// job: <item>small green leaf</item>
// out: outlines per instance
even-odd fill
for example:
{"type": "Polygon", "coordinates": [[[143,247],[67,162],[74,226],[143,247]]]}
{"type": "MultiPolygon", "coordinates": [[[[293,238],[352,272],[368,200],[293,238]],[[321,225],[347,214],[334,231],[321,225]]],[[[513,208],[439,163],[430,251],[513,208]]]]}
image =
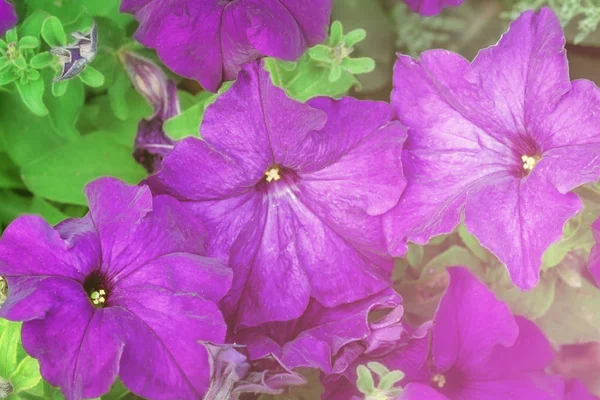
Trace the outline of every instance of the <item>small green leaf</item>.
{"type": "Polygon", "coordinates": [[[375,390],[375,386],[373,378],[371,373],[368,368],[363,365],[359,365],[357,368],[357,376],[356,386],[360,392],[367,395],[373,393],[375,390]]]}
{"type": "Polygon", "coordinates": [[[106,394],[101,397],[102,400],[120,400],[124,398],[129,392],[129,390],[128,390],[120,379],[118,379],[112,386],[110,391],[106,394]]]}
{"type": "Polygon", "coordinates": [[[53,16],[48,16],[44,21],[42,25],[41,34],[46,43],[51,46],[66,46],[67,42],[67,38],[62,24],[60,20],[53,16]]]}
{"type": "Polygon", "coordinates": [[[308,52],[309,56],[313,59],[318,61],[327,62],[331,62],[332,60],[332,55],[329,47],[322,45],[318,45],[309,49],[308,52]]]}
{"type": "Polygon", "coordinates": [[[39,39],[42,26],[44,21],[48,16],[48,12],[41,10],[36,10],[24,20],[20,27],[20,33],[24,36],[33,36],[39,39]]]}
{"type": "Polygon", "coordinates": [[[30,208],[30,212],[41,215],[49,224],[54,225],[58,223],[67,218],[68,217],[55,207],[41,197],[33,196],[30,208]]]}
{"type": "Polygon", "coordinates": [[[104,76],[97,70],[90,66],[86,66],[85,68],[78,76],[82,82],[91,87],[99,87],[103,85],[104,81],[104,76]]]}
{"type": "Polygon", "coordinates": [[[24,54],[19,54],[19,56],[15,59],[13,61],[13,65],[17,67],[17,68],[21,70],[25,70],[27,67],[27,63],[23,55],[24,54]]]}
{"type": "Polygon", "coordinates": [[[9,84],[10,83],[17,80],[20,76],[14,72],[16,71],[12,68],[9,68],[2,71],[0,71],[0,86],[9,84]]]}
{"type": "Polygon", "coordinates": [[[9,43],[17,43],[18,41],[18,37],[16,28],[13,28],[6,32],[6,41],[9,43]]]}
{"type": "Polygon", "coordinates": [[[29,81],[30,80],[36,80],[40,79],[41,75],[40,74],[37,70],[33,69],[29,69],[28,71],[27,69],[26,75],[29,81]]]}
{"type": "Polygon", "coordinates": [[[0,57],[0,71],[4,69],[10,65],[11,65],[11,61],[8,58],[4,57],[0,57]]]}
{"type": "Polygon", "coordinates": [[[56,97],[58,97],[63,96],[67,89],[69,85],[69,81],[59,81],[57,82],[52,82],[52,94],[56,97]]]}
{"type": "Polygon", "coordinates": [[[329,82],[333,83],[340,79],[342,72],[341,66],[337,65],[333,65],[330,71],[328,78],[329,82]]]}
{"type": "Polygon", "coordinates": [[[0,319],[0,377],[8,378],[17,367],[17,354],[20,343],[21,324],[2,319],[0,319]]]}
{"type": "Polygon", "coordinates": [[[0,53],[7,50],[8,46],[7,42],[0,38],[0,53]]]}
{"type": "Polygon", "coordinates": [[[22,167],[22,177],[27,187],[35,194],[44,198],[60,202],[85,205],[86,201],[83,191],[84,186],[92,180],[102,176],[114,176],[132,184],[138,183],[146,174],[143,168],[137,164],[131,155],[132,149],[114,142],[110,135],[105,132],[99,132],[85,135],[80,139],[66,144],[43,157],[36,160],[22,167]]]}
{"type": "Polygon", "coordinates": [[[41,376],[39,370],[39,364],[37,360],[29,356],[24,358],[9,379],[14,388],[16,394],[17,393],[35,387],[41,379],[41,376]]]}
{"type": "Polygon", "coordinates": [[[197,104],[190,107],[178,115],[166,121],[163,128],[167,135],[173,139],[177,140],[192,136],[199,136],[199,131],[203,118],[206,107],[214,102],[218,96],[209,92],[202,92],[196,97],[197,104]]]}
{"type": "Polygon", "coordinates": [[[30,81],[25,84],[17,83],[17,88],[22,100],[32,113],[38,116],[42,117],[48,114],[48,110],[43,102],[43,97],[45,86],[43,80],[39,79],[37,80],[30,81]]]}
{"type": "Polygon", "coordinates": [[[42,52],[38,54],[37,54],[31,58],[30,62],[30,66],[33,68],[38,69],[42,69],[47,67],[54,63],[54,57],[48,52],[42,52]]]}
{"type": "Polygon", "coordinates": [[[346,58],[342,60],[341,67],[345,69],[349,72],[353,74],[363,74],[371,72],[375,69],[375,64],[374,60],[368,57],[363,57],[361,58],[346,58]]]}
{"type": "Polygon", "coordinates": [[[113,84],[108,89],[108,96],[110,107],[114,114],[121,120],[126,120],[128,116],[129,110],[126,97],[127,92],[131,85],[126,72],[123,67],[119,65],[115,72],[113,84]]]}
{"type": "Polygon", "coordinates": [[[391,389],[399,382],[404,379],[405,375],[402,371],[395,370],[390,372],[383,377],[379,382],[378,389],[387,391],[391,389]]]}
{"type": "Polygon", "coordinates": [[[342,41],[343,33],[343,28],[341,22],[336,20],[331,25],[330,30],[329,41],[332,46],[334,46],[338,44],[342,41]]]}
{"type": "Polygon", "coordinates": [[[382,364],[378,362],[369,362],[368,364],[367,362],[367,367],[377,375],[380,379],[387,375],[390,372],[389,369],[382,364]]]}
{"type": "Polygon", "coordinates": [[[344,37],[343,41],[346,47],[350,48],[351,47],[365,39],[367,35],[367,32],[363,29],[357,29],[350,32],[344,37]]]}
{"type": "Polygon", "coordinates": [[[40,40],[33,36],[23,36],[19,41],[19,48],[22,49],[34,49],[40,46],[40,40]]]}

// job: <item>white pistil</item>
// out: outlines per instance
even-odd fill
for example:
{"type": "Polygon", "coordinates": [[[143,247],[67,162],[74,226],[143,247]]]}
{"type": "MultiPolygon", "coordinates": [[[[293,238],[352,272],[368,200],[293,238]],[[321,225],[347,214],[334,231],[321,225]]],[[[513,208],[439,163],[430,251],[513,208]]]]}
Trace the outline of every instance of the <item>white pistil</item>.
{"type": "Polygon", "coordinates": [[[436,384],[439,388],[443,388],[446,384],[446,379],[444,375],[442,374],[436,374],[436,375],[432,377],[432,382],[436,384]]]}
{"type": "Polygon", "coordinates": [[[279,174],[279,168],[277,167],[270,167],[265,173],[267,183],[268,182],[277,181],[281,179],[281,177],[279,174]]]}
{"type": "Polygon", "coordinates": [[[527,171],[532,171],[535,166],[537,162],[536,158],[530,156],[524,155],[521,158],[523,162],[523,169],[527,171]]]}
{"type": "Polygon", "coordinates": [[[106,300],[105,296],[106,294],[105,290],[101,289],[97,291],[93,291],[90,295],[90,297],[94,305],[98,305],[103,304],[107,301],[106,300]]]}

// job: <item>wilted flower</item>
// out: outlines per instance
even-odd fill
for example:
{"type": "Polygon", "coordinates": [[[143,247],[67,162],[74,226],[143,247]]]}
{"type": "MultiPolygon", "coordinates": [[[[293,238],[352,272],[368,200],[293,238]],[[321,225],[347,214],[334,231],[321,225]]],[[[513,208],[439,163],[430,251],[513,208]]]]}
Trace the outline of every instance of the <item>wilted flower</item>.
{"type": "Polygon", "coordinates": [[[320,97],[303,104],[286,97],[284,91],[272,85],[268,74],[259,62],[246,65],[230,89],[207,109],[201,129],[204,140],[188,138],[177,143],[174,149],[164,158],[161,171],[149,179],[150,187],[158,193],[168,193],[184,201],[204,222],[209,231],[207,249],[209,256],[228,257],[234,270],[233,289],[225,300],[226,313],[240,325],[254,326],[273,321],[285,321],[300,318],[312,297],[328,308],[364,298],[389,286],[392,261],[387,252],[380,216],[397,203],[405,183],[400,163],[400,156],[406,130],[393,119],[393,109],[383,102],[359,101],[349,98],[338,101],[320,97]]]}
{"type": "Polygon", "coordinates": [[[0,36],[2,36],[17,23],[17,15],[13,5],[7,0],[0,0],[0,36]]]}
{"type": "Polygon", "coordinates": [[[270,56],[292,61],[300,57],[308,47],[322,42],[326,36],[332,0],[313,0],[309,3],[293,0],[258,2],[246,0],[183,0],[176,2],[166,2],[162,0],[122,0],[121,11],[134,14],[140,24],[135,38],[146,46],[156,49],[163,62],[179,75],[198,80],[203,87],[211,91],[217,91],[223,80],[233,80],[243,64],[263,56],[270,56]]]}
{"type": "Polygon", "coordinates": [[[216,400],[238,400],[242,394],[246,393],[279,395],[283,393],[285,389],[291,386],[303,385],[308,383],[302,376],[286,367],[276,356],[270,354],[255,360],[250,359],[245,346],[228,344],[222,345],[217,345],[210,343],[205,343],[209,356],[211,368],[211,384],[209,390],[205,395],[205,399],[216,400]]]}
{"type": "Polygon", "coordinates": [[[461,5],[464,0],[403,0],[413,11],[418,13],[424,16],[432,16],[437,14],[441,12],[443,8],[461,5]]]}
{"type": "Polygon", "coordinates": [[[202,229],[174,198],[166,196],[152,196],[147,187],[128,186],[112,178],[103,178],[88,185],[86,189],[90,211],[84,218],[65,220],[54,229],[38,216],[21,216],[7,228],[0,242],[0,274],[8,276],[9,296],[0,310],[0,317],[23,322],[22,339],[25,350],[40,361],[42,375],[50,383],[60,387],[68,400],[97,397],[107,392],[118,374],[129,389],[145,397],[156,399],[184,399],[201,398],[209,383],[209,364],[207,352],[198,340],[223,341],[227,327],[215,303],[223,297],[231,283],[231,271],[220,262],[203,256],[202,229]]]}
{"type": "Polygon", "coordinates": [[[97,52],[97,26],[94,22],[89,32],[85,33],[77,31],[70,34],[75,39],[74,43],[67,46],[62,46],[52,47],[50,50],[51,53],[57,56],[61,65],[61,71],[59,75],[52,80],[56,82],[70,79],[75,77],[81,73],[86,66],[94,60],[97,52]]]}
{"type": "Polygon", "coordinates": [[[400,254],[406,250],[406,239],[423,245],[433,236],[452,231],[463,217],[468,229],[507,266],[513,282],[522,288],[531,288],[538,282],[542,255],[549,245],[561,238],[564,223],[581,209],[581,202],[571,190],[584,183],[597,180],[600,176],[600,91],[592,82],[585,80],[570,81],[564,47],[565,40],[558,21],[551,9],[545,8],[538,13],[526,12],[515,21],[497,45],[481,51],[471,64],[458,54],[443,50],[423,52],[419,61],[401,55],[395,67],[393,102],[401,119],[413,134],[408,140],[403,159],[408,185],[398,206],[387,216],[386,229],[392,253],[400,254]]]}
{"type": "Polygon", "coordinates": [[[123,51],[121,55],[122,61],[136,90],[143,96],[153,109],[153,115],[139,122],[135,141],[133,157],[151,173],[159,169],[162,159],[173,147],[174,141],[167,137],[163,129],[163,122],[181,113],[176,84],[173,80],[168,79],[160,67],[148,59],[128,51],[123,51]]]}

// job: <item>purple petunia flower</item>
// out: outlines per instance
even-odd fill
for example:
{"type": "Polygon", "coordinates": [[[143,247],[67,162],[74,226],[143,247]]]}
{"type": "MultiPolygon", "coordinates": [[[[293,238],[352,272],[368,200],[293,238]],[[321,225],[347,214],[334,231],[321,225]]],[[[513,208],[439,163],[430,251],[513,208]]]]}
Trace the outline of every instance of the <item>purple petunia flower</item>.
{"type": "Polygon", "coordinates": [[[449,7],[458,6],[462,4],[464,0],[403,0],[413,11],[418,13],[424,16],[432,16],[440,13],[443,8],[449,7]]]}
{"type": "Polygon", "coordinates": [[[231,271],[220,262],[203,256],[202,228],[175,199],[167,196],[152,196],[148,187],[128,186],[112,178],[102,178],[86,187],[90,211],[84,218],[67,220],[53,228],[38,216],[25,216],[17,219],[7,228],[0,242],[0,275],[8,276],[9,296],[0,310],[0,317],[23,322],[22,339],[25,350],[39,360],[43,377],[52,384],[60,386],[68,400],[96,397],[106,393],[118,374],[131,391],[152,399],[200,399],[210,383],[208,353],[198,340],[223,341],[227,327],[216,304],[225,294],[231,284],[231,271]]]}
{"type": "Polygon", "coordinates": [[[445,50],[423,52],[419,61],[401,55],[395,67],[393,102],[401,119],[413,134],[408,140],[403,159],[408,185],[399,204],[385,219],[391,253],[400,254],[405,251],[406,240],[422,244],[434,236],[452,231],[463,217],[468,229],[507,266],[513,281],[522,288],[531,288],[538,282],[542,255],[549,245],[560,238],[564,223],[581,209],[581,202],[571,190],[584,183],[597,180],[600,176],[600,91],[592,82],[585,80],[570,81],[564,47],[565,40],[557,18],[550,9],[544,8],[539,13],[525,12],[513,24],[497,45],[482,50],[471,64],[459,55],[445,50]]]}
{"type": "Polygon", "coordinates": [[[541,400],[562,399],[565,383],[560,377],[547,374],[544,370],[553,360],[553,352],[547,340],[539,329],[531,322],[521,317],[514,317],[505,304],[501,302],[465,268],[449,268],[450,284],[439,305],[431,332],[431,346],[421,346],[423,357],[411,355],[412,369],[401,352],[390,358],[383,364],[393,369],[400,368],[406,373],[406,392],[401,396],[401,400],[422,400],[424,394],[434,389],[439,393],[430,399],[450,400],[467,399],[490,400],[510,399],[521,400],[541,400]],[[422,363],[413,363],[420,358],[422,363]]]}
{"type": "Polygon", "coordinates": [[[131,52],[123,51],[121,55],[124,66],[136,90],[143,96],[153,109],[153,115],[139,122],[135,141],[133,157],[151,173],[157,171],[160,167],[162,159],[173,147],[174,141],[167,137],[163,129],[163,124],[167,120],[181,113],[176,84],[173,80],[167,78],[159,66],[150,60],[131,52]]]}
{"type": "Polygon", "coordinates": [[[243,64],[263,56],[269,56],[294,61],[302,55],[307,48],[325,40],[333,0],[312,0],[308,2],[301,0],[182,0],[174,1],[152,0],[122,0],[121,11],[134,14],[140,24],[135,38],[147,46],[156,49],[163,62],[179,75],[198,80],[205,89],[216,92],[223,80],[233,80],[243,64]]]}
{"type": "Polygon", "coordinates": [[[204,140],[188,138],[179,142],[163,161],[162,170],[148,180],[151,188],[158,193],[168,193],[184,201],[203,221],[209,230],[207,249],[209,256],[229,257],[234,273],[233,289],[225,300],[226,314],[241,325],[254,326],[273,321],[285,321],[300,318],[312,297],[328,308],[352,302],[378,292],[389,286],[392,258],[388,255],[380,217],[397,203],[405,183],[399,161],[406,130],[393,119],[393,109],[383,102],[359,101],[348,98],[338,101],[325,98],[314,99],[305,104],[287,98],[284,91],[272,85],[268,74],[258,61],[246,66],[230,89],[206,110],[201,130],[204,140]]]}
{"type": "MultiPolygon", "coordinates": [[[[341,363],[336,363],[335,359],[340,357],[347,358],[342,352],[343,348],[363,339],[373,331],[378,329],[378,322],[369,323],[368,318],[370,311],[390,309],[401,309],[400,302],[400,296],[391,289],[387,289],[379,293],[351,304],[345,304],[332,308],[327,308],[312,300],[304,314],[296,320],[281,322],[272,322],[242,330],[233,337],[233,341],[247,346],[251,359],[259,359],[273,353],[278,358],[290,369],[301,368],[316,368],[328,374],[339,371],[341,363]]],[[[398,324],[402,313],[392,313],[393,322],[398,324]]]]}
{"type": "Polygon", "coordinates": [[[575,379],[571,379],[566,381],[565,385],[565,389],[564,396],[561,400],[596,400],[599,398],[591,394],[583,384],[580,380],[575,379]]]}
{"type": "Polygon", "coordinates": [[[0,0],[0,36],[2,36],[11,28],[16,25],[18,18],[15,10],[13,5],[7,0],[0,0]]]}

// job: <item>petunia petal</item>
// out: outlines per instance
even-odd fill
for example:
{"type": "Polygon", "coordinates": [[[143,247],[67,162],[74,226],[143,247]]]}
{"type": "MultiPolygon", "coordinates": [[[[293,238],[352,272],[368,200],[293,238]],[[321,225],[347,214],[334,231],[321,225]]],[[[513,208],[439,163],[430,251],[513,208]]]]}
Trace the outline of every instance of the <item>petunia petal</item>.
{"type": "Polygon", "coordinates": [[[113,295],[118,296],[120,292],[127,292],[132,287],[148,287],[153,289],[157,287],[176,292],[196,293],[204,299],[216,303],[224,297],[231,285],[232,273],[225,263],[219,260],[188,253],[174,253],[162,256],[151,261],[120,280],[114,289],[119,290],[113,295]]]}
{"type": "Polygon", "coordinates": [[[0,0],[0,36],[3,36],[7,30],[11,29],[17,22],[17,15],[13,5],[9,1],[5,0],[0,0]]]}
{"type": "Polygon", "coordinates": [[[60,387],[68,400],[97,397],[107,392],[119,372],[119,363],[125,340],[125,333],[120,321],[126,316],[124,310],[113,308],[99,310],[94,308],[78,283],[72,283],[60,287],[63,298],[46,314],[44,319],[25,322],[22,329],[23,346],[28,353],[39,360],[42,376],[53,385],[60,387]]]}
{"type": "Polygon", "coordinates": [[[42,218],[38,216],[28,215],[16,219],[5,229],[0,242],[0,275],[7,276],[37,276],[41,277],[54,276],[78,280],[82,281],[87,268],[87,264],[77,264],[75,259],[69,253],[69,243],[61,237],[59,233],[54,229],[42,218]]]}
{"type": "MultiPolygon", "coordinates": [[[[431,387],[421,383],[410,383],[405,386],[397,400],[451,400],[444,395],[440,393],[431,387]]],[[[475,397],[479,400],[481,398],[475,397]]],[[[470,397],[465,399],[471,399],[470,397]]]]}
{"type": "Polygon", "coordinates": [[[444,371],[457,364],[462,369],[475,368],[488,358],[497,345],[510,346],[514,344],[519,334],[519,328],[507,306],[495,298],[493,294],[466,269],[461,267],[449,268],[450,284],[440,303],[435,315],[433,330],[433,357],[437,371],[444,371]]]}
{"type": "Polygon", "coordinates": [[[586,388],[579,380],[572,379],[565,382],[565,394],[562,400],[597,400],[597,397],[591,394],[586,388]]]}
{"type": "Polygon", "coordinates": [[[200,223],[174,199],[168,196],[152,196],[148,187],[128,186],[112,178],[102,178],[88,185],[86,189],[90,206],[90,213],[101,238],[103,257],[103,268],[113,280],[118,281],[121,275],[125,276],[146,263],[162,255],[178,252],[187,252],[195,254],[204,254],[203,238],[204,230],[200,223]]]}
{"type": "Polygon", "coordinates": [[[120,377],[128,388],[141,396],[161,400],[199,398],[207,390],[210,380],[210,371],[207,351],[198,341],[207,341],[222,343],[225,337],[226,326],[219,310],[213,303],[203,300],[199,296],[179,294],[174,296],[172,292],[157,288],[150,290],[147,286],[130,287],[125,296],[110,301],[116,307],[123,307],[129,314],[127,325],[128,339],[122,355],[120,377]],[[148,373],[149,363],[152,367],[153,374],[148,373]]]}
{"type": "Polygon", "coordinates": [[[561,238],[564,224],[581,209],[581,202],[574,193],[561,194],[541,176],[540,172],[535,170],[524,179],[505,178],[501,177],[495,180],[488,179],[488,185],[469,197],[465,213],[465,223],[469,230],[480,240],[481,244],[494,253],[507,267],[513,282],[520,287],[525,289],[534,287],[539,280],[539,272],[542,262],[542,255],[550,244],[561,238]]]}
{"type": "Polygon", "coordinates": [[[528,400],[532,399],[547,400],[563,400],[564,383],[563,379],[559,377],[546,374],[544,371],[537,371],[526,375],[515,376],[511,379],[484,381],[470,381],[464,389],[460,391],[460,398],[470,399],[475,398],[479,400],[503,400],[508,398],[518,400],[528,400]]]}

